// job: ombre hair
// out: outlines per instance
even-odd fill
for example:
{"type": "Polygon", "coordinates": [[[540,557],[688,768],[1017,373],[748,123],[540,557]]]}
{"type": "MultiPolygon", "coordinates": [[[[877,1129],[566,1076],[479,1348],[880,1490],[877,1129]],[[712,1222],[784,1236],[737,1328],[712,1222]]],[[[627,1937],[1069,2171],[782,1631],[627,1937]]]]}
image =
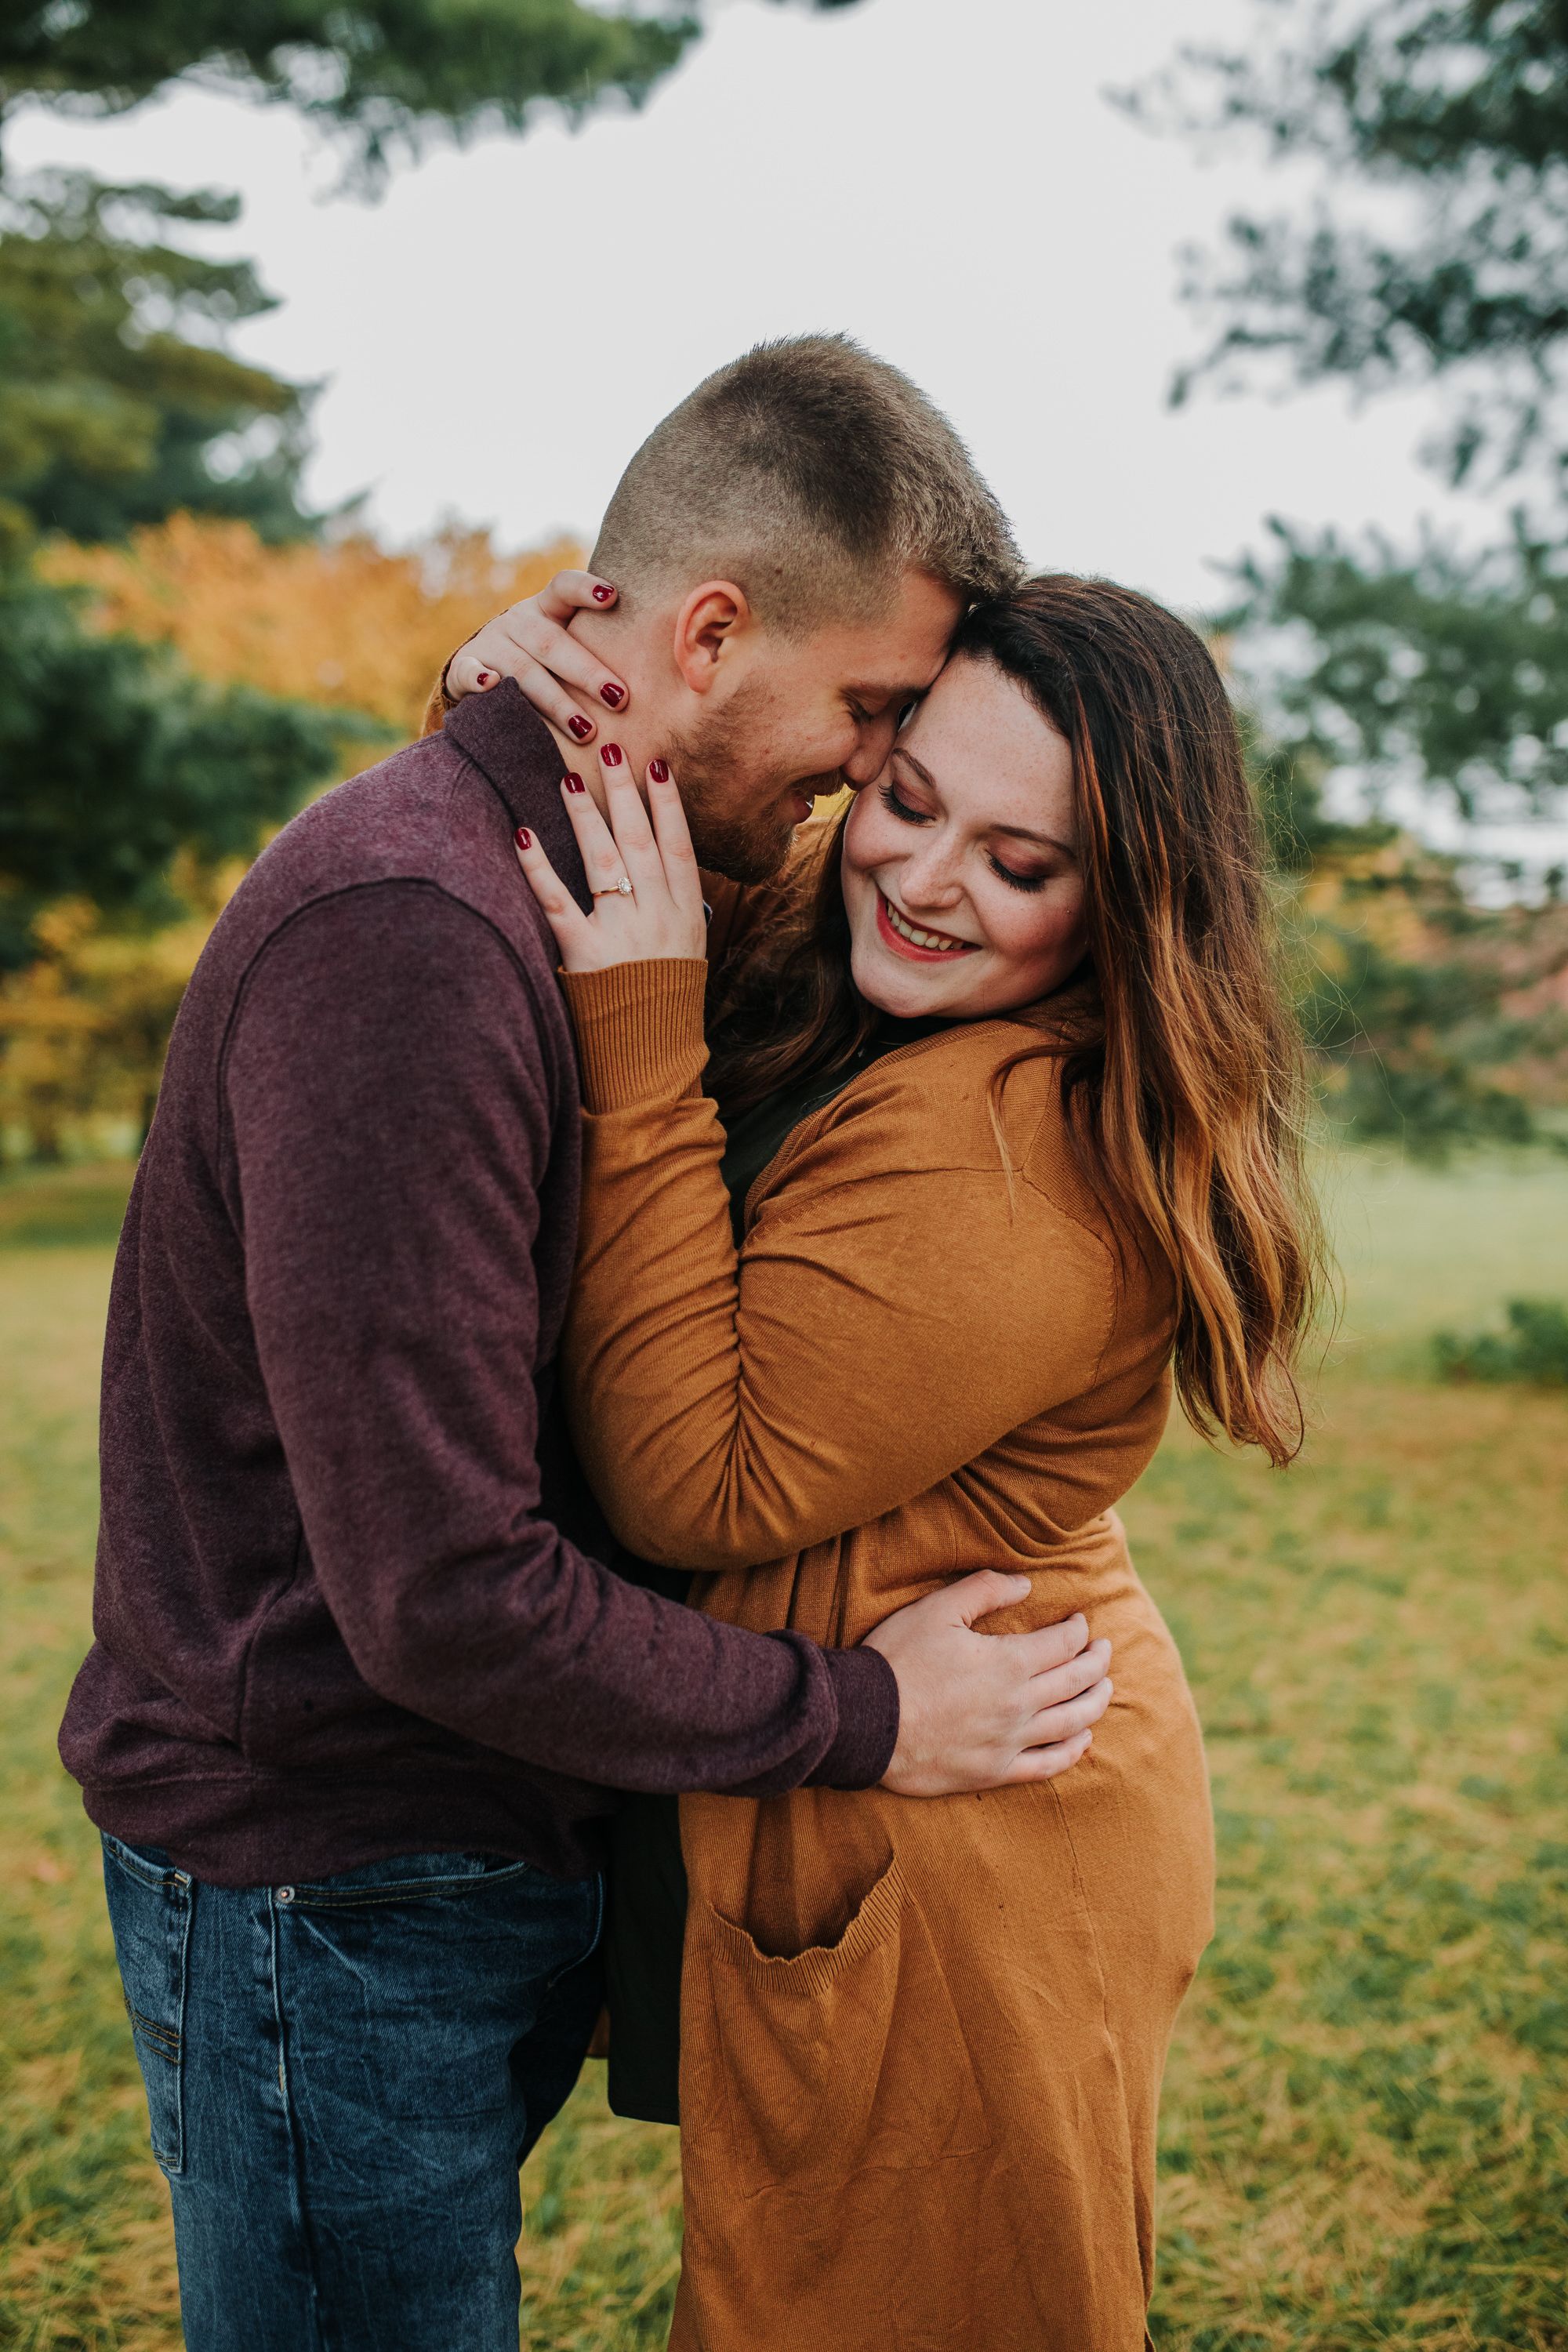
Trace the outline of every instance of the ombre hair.
{"type": "MultiPolygon", "coordinates": [[[[1203,1433],[1259,1445],[1277,1465],[1293,1458],[1305,1433],[1294,1370],[1327,1275],[1323,1229],[1302,1168],[1309,1097],[1300,1038],[1278,979],[1261,831],[1228,696],[1208,649],[1193,630],[1152,600],[1106,582],[1042,575],[966,616],[952,656],[988,663],[1015,681],[1070,747],[1088,951],[1083,968],[1052,996],[1006,1015],[1037,1033],[1004,1059],[994,1079],[993,1117],[1010,1183],[1013,1174],[1000,1109],[1006,1075],[1030,1058],[1058,1058],[1067,1129],[1084,1175],[1131,1245],[1163,1256],[1175,1285],[1174,1381],[1187,1416],[1203,1433]]],[[[842,823],[781,900],[781,917],[720,1007],[709,1083],[724,1110],[736,1111],[791,1080],[845,1065],[880,1017],[854,990],[841,886],[842,823]]]]}

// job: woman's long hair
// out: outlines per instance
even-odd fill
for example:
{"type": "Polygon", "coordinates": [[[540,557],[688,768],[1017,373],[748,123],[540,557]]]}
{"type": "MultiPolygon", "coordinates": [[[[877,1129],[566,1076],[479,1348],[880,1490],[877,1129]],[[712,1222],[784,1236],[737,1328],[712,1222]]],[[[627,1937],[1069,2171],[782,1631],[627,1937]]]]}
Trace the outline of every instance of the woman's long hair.
{"type": "MultiPolygon", "coordinates": [[[[1299,1034],[1278,983],[1260,829],[1229,699],[1208,649],[1192,630],[1151,599],[1102,581],[1044,575],[966,617],[952,655],[989,662],[1015,680],[1070,746],[1089,950],[1084,968],[1055,995],[1009,1016],[1037,1031],[999,1066],[993,1108],[1010,1069],[1045,1054],[1061,1058],[1064,1114],[1083,1173],[1134,1247],[1153,1246],[1168,1264],[1176,1289],[1175,1381],[1185,1412],[1200,1431],[1261,1446],[1277,1465],[1299,1452],[1304,1427],[1293,1371],[1322,1282],[1326,1258],[1321,1225],[1301,1168],[1308,1097],[1299,1034]]],[[[880,1017],[853,989],[840,876],[843,824],[781,897],[780,918],[720,1009],[710,1086],[731,1113],[793,1079],[845,1065],[880,1017]]]]}

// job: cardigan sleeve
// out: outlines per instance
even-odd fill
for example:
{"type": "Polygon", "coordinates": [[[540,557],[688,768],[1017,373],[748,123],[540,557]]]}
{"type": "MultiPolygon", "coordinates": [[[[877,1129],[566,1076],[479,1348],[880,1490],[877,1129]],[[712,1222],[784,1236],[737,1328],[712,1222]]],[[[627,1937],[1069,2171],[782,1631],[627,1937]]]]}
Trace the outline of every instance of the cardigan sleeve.
{"type": "Polygon", "coordinates": [[[1115,1274],[1107,1244],[1021,1180],[1010,1191],[986,1117],[952,1116],[941,1097],[941,1047],[919,1047],[920,1064],[882,1061],[792,1150],[787,1181],[768,1198],[737,1254],[720,1167],[725,1137],[713,1103],[696,1090],[702,1066],[701,964],[668,961],[565,977],[578,1036],[586,1117],[580,1255],[563,1353],[569,1405],[583,1464],[617,1535],[647,1558],[698,1570],[738,1570],[792,1553],[910,1502],[1036,1415],[1089,1386],[1115,1317],[1115,1274]]]}

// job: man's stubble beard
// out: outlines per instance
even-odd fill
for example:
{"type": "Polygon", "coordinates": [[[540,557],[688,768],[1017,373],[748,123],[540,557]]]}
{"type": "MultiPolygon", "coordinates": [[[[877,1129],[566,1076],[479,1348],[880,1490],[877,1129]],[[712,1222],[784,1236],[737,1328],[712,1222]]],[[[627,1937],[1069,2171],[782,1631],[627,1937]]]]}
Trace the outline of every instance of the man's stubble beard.
{"type": "Polygon", "coordinates": [[[760,733],[760,693],[742,693],[696,737],[670,737],[669,760],[682,801],[697,861],[702,868],[744,885],[765,882],[778,873],[789,856],[796,827],[776,822],[776,803],[786,784],[805,795],[830,794],[840,788],[838,773],[794,780],[775,775],[759,781],[754,797],[768,803],[748,816],[743,797],[737,806],[736,782],[747,772],[746,745],[760,733]]]}

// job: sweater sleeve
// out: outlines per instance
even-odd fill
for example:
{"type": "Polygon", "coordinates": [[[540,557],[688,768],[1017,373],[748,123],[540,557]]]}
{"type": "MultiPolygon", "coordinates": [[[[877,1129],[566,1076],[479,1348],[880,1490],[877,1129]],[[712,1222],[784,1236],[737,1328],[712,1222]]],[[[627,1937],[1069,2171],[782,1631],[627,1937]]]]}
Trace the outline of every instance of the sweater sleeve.
{"type": "Polygon", "coordinates": [[[1030,1419],[1088,1386],[1111,1331],[1116,1286],[1106,1244],[1022,1181],[1010,1190],[985,1118],[958,1117],[915,1071],[879,1063],[790,1158],[788,1181],[768,1198],[737,1254],[719,1165],[725,1139],[713,1103],[694,1090],[702,1066],[701,964],[668,961],[568,977],[587,1109],[580,1257],[564,1354],[574,1438],[609,1519],[622,1539],[651,1559],[711,1572],[764,1563],[867,1522],[923,1493],[1030,1419]]]}
{"type": "Polygon", "coordinates": [[[321,1590],[363,1681],[380,1696],[502,1752],[616,1788],[774,1793],[807,1780],[857,1787],[881,1777],[897,1735],[897,1691],[885,1661],[870,1651],[828,1653],[800,1638],[741,1633],[626,1582],[575,1549],[540,1512],[537,1381],[546,1377],[535,1257],[545,1220],[570,1212],[558,1167],[560,1120],[575,1118],[576,1097],[563,1034],[553,1051],[525,969],[481,917],[431,886],[392,882],[319,900],[274,937],[248,977],[231,1026],[223,1085],[244,1239],[247,1297],[268,1394],[321,1590]]]}

